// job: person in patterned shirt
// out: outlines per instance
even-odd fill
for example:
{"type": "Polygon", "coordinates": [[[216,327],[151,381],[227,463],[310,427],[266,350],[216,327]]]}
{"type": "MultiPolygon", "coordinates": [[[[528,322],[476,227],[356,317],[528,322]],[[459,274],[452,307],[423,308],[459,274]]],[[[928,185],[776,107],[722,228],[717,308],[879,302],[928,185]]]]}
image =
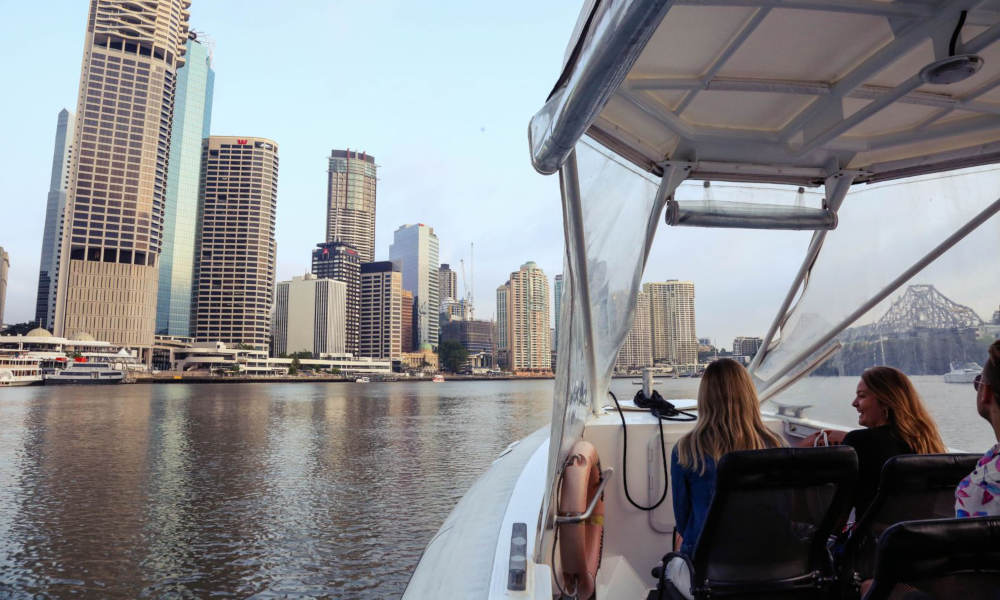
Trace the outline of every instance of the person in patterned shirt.
{"type": "MultiPolygon", "coordinates": [[[[955,505],[956,517],[1000,516],[1000,443],[988,450],[978,462],[974,470],[959,483],[955,493],[956,501],[955,505]]],[[[992,425],[998,442],[1000,441],[1000,340],[996,340],[989,348],[989,357],[981,374],[976,377],[974,384],[977,394],[976,404],[978,413],[992,425]]]]}

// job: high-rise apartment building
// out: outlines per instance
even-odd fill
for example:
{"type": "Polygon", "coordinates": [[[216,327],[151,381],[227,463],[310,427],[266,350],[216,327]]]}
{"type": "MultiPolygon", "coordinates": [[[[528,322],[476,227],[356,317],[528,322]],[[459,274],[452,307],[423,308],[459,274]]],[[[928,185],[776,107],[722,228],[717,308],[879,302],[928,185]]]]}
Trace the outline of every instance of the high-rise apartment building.
{"type": "Polygon", "coordinates": [[[54,324],[57,283],[61,252],[63,215],[66,202],[66,194],[69,184],[75,121],[72,113],[63,108],[58,114],[52,166],[43,233],[35,315],[35,321],[43,328],[51,330],[54,324]]]}
{"type": "Polygon", "coordinates": [[[415,335],[415,348],[420,349],[425,343],[435,348],[438,344],[439,328],[439,310],[440,302],[438,286],[439,252],[438,239],[432,227],[420,223],[409,225],[403,225],[394,232],[394,240],[389,249],[390,260],[400,266],[403,279],[403,288],[414,293],[416,326],[415,335]]]}
{"type": "Polygon", "coordinates": [[[332,279],[321,279],[312,274],[307,274],[277,284],[275,304],[275,322],[271,350],[275,356],[307,351],[315,357],[327,353],[343,353],[345,348],[346,284],[332,279]]]}
{"type": "Polygon", "coordinates": [[[166,184],[162,250],[160,256],[156,319],[156,332],[160,334],[189,337],[190,333],[191,308],[194,266],[194,249],[197,230],[202,141],[210,135],[211,112],[214,84],[214,73],[208,48],[197,40],[192,32],[186,44],[186,58],[184,66],[178,70],[169,159],[166,184]]]}
{"type": "Polygon", "coordinates": [[[554,323],[553,350],[558,352],[558,341],[560,329],[561,305],[563,286],[563,274],[558,274],[554,276],[553,294],[554,300],[553,304],[554,316],[554,323]]]}
{"type": "Polygon", "coordinates": [[[644,292],[638,292],[633,322],[617,355],[615,366],[615,370],[621,371],[653,366],[652,349],[652,341],[650,327],[650,307],[649,296],[644,292]]]}
{"type": "Polygon", "coordinates": [[[389,260],[361,264],[360,356],[394,360],[400,358],[402,325],[402,277],[398,267],[389,260]]]}
{"type": "Polygon", "coordinates": [[[414,297],[412,292],[402,289],[401,294],[401,353],[410,353],[414,351],[414,297]]]}
{"type": "Polygon", "coordinates": [[[269,347],[271,316],[275,279],[275,223],[278,177],[278,145],[271,140],[251,137],[211,136],[202,142],[200,197],[201,208],[195,250],[192,332],[197,342],[220,341],[230,344],[246,344],[260,351],[269,347]]]}
{"type": "Polygon", "coordinates": [[[760,348],[763,342],[762,338],[756,337],[748,337],[740,336],[735,338],[733,342],[732,353],[735,355],[754,357],[760,348]]]}
{"type": "Polygon", "coordinates": [[[4,316],[6,293],[8,280],[9,262],[9,254],[0,246],[0,324],[4,324],[4,316]]]}
{"type": "Polygon", "coordinates": [[[496,304],[497,318],[496,325],[497,329],[496,342],[497,362],[498,366],[509,369],[508,318],[508,304],[510,285],[509,280],[496,289],[496,304]]]}
{"type": "Polygon", "coordinates": [[[439,297],[442,308],[442,312],[445,304],[449,299],[454,300],[459,300],[457,288],[457,273],[451,269],[449,264],[441,264],[438,271],[438,277],[439,297]]]}
{"type": "Polygon", "coordinates": [[[118,0],[91,0],[74,132],[74,150],[65,211],[56,304],[55,334],[75,339],[84,333],[120,346],[151,347],[155,328],[159,255],[161,251],[166,184],[177,71],[183,66],[188,26],[190,0],[164,0],[157,2],[122,2],[118,0]]]}
{"type": "Polygon", "coordinates": [[[511,274],[507,292],[507,330],[508,358],[510,369],[514,371],[551,371],[550,322],[550,304],[548,280],[543,271],[533,262],[528,261],[519,270],[511,274]]]}
{"type": "Polygon", "coordinates": [[[653,348],[653,358],[655,362],[667,362],[671,364],[689,365],[697,363],[698,341],[695,331],[694,292],[694,282],[669,280],[665,282],[644,283],[643,290],[649,297],[650,307],[650,325],[653,348]]]}
{"type": "Polygon", "coordinates": [[[346,340],[346,351],[357,357],[359,351],[360,319],[361,286],[360,279],[360,267],[362,262],[359,251],[349,244],[342,242],[324,242],[317,245],[312,254],[312,271],[317,277],[337,280],[345,283],[347,287],[346,340]]]}
{"type": "Polygon", "coordinates": [[[351,245],[360,253],[362,263],[374,261],[374,252],[377,168],[373,157],[363,152],[353,151],[349,150],[332,150],[329,160],[328,179],[328,207],[326,233],[326,241],[331,242],[339,241],[351,245]]]}

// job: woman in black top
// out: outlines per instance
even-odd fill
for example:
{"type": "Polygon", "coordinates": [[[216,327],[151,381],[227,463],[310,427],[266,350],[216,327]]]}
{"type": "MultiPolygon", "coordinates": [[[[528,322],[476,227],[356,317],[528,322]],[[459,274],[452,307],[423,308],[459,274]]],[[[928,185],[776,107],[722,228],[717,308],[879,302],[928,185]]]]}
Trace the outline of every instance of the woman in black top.
{"type": "Polygon", "coordinates": [[[803,445],[814,445],[817,438],[825,435],[830,444],[848,444],[856,450],[859,463],[859,478],[855,493],[855,518],[860,518],[871,504],[877,490],[882,467],[888,459],[901,454],[930,454],[947,452],[934,422],[925,408],[911,381],[900,370],[884,366],[870,368],[863,373],[857,387],[856,396],[852,404],[858,412],[858,424],[865,428],[849,432],[831,431],[820,432],[805,439],[803,445]]]}

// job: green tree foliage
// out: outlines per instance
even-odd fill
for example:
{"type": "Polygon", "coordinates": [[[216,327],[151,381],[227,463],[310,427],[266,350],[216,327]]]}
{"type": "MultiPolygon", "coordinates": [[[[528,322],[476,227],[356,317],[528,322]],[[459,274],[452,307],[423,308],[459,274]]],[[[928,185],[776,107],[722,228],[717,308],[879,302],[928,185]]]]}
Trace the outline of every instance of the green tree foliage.
{"type": "Polygon", "coordinates": [[[39,326],[36,322],[32,321],[21,323],[8,325],[2,332],[2,335],[24,335],[39,326]]]}
{"type": "Polygon", "coordinates": [[[465,363],[468,357],[468,352],[462,344],[456,341],[444,341],[439,345],[438,350],[439,363],[442,369],[453,373],[458,371],[461,366],[465,363]]]}
{"type": "Polygon", "coordinates": [[[288,374],[290,375],[294,375],[298,374],[301,365],[299,357],[293,356],[292,360],[289,367],[288,374]]]}

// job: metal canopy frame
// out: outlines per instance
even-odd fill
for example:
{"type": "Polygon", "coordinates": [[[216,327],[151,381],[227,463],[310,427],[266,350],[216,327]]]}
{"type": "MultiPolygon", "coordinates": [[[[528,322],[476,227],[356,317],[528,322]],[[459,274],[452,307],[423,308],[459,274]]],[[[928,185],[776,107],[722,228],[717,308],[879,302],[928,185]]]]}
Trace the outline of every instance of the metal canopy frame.
{"type": "MultiPolygon", "coordinates": [[[[635,0],[613,3],[596,1],[558,86],[529,129],[534,163],[539,172],[553,173],[585,132],[644,169],[661,176],[663,161],[694,162],[689,178],[821,185],[827,177],[846,168],[860,172],[855,182],[872,182],[1000,161],[1000,100],[982,98],[1000,87],[1000,74],[981,77],[959,94],[942,85],[928,86],[915,68],[900,66],[907,56],[931,42],[936,60],[949,55],[949,45],[963,10],[968,15],[958,37],[957,54],[977,54],[991,49],[1000,39],[1000,6],[989,0],[893,1],[845,0],[635,0]],[[740,54],[765,21],[780,11],[782,18],[800,18],[791,11],[877,18],[892,36],[834,80],[779,79],[725,74],[728,63],[740,54]],[[646,45],[657,38],[659,28],[670,21],[672,10],[704,11],[707,24],[712,25],[710,9],[743,9],[748,13],[701,72],[686,75],[665,71],[661,74],[640,68],[646,45]],[[704,92],[759,93],[798,99],[804,106],[778,127],[722,126],[685,119],[685,112],[704,92]],[[937,109],[902,128],[868,133],[855,128],[900,106],[937,109]],[[622,123],[622,111],[659,123],[664,133],[646,131],[639,123],[622,123]],[[890,70],[897,81],[885,86],[873,80],[890,70]],[[844,111],[844,99],[867,103],[853,112],[844,111]],[[675,140],[665,152],[653,150],[664,136],[675,140]],[[655,94],[664,92],[682,96],[671,105],[655,94]]],[[[830,52],[852,51],[850,39],[830,52]]]]}

